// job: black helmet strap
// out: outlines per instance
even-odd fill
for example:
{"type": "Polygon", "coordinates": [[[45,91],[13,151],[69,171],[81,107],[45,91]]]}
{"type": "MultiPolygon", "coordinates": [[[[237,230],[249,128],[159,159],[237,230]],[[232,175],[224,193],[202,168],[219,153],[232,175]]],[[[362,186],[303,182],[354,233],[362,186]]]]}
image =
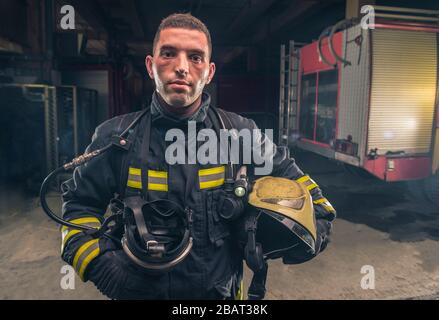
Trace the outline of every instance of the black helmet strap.
{"type": "Polygon", "coordinates": [[[263,263],[263,266],[259,271],[255,272],[252,270],[254,272],[252,280],[250,286],[248,290],[248,296],[249,300],[261,300],[265,297],[266,289],[266,281],[268,269],[268,265],[266,261],[262,259],[263,263]]]}
{"type": "Polygon", "coordinates": [[[131,209],[136,223],[137,230],[141,239],[144,243],[144,244],[147,248],[149,245],[149,241],[151,240],[151,236],[149,232],[144,219],[142,209],[142,205],[140,204],[144,201],[139,197],[130,197],[125,200],[127,204],[131,209]]]}
{"type": "Polygon", "coordinates": [[[245,219],[245,230],[247,234],[247,242],[244,251],[246,264],[253,271],[253,277],[248,292],[248,296],[249,300],[260,300],[265,297],[266,289],[266,280],[268,269],[268,264],[264,258],[261,244],[256,242],[257,221],[260,213],[256,213],[248,214],[245,219]]]}

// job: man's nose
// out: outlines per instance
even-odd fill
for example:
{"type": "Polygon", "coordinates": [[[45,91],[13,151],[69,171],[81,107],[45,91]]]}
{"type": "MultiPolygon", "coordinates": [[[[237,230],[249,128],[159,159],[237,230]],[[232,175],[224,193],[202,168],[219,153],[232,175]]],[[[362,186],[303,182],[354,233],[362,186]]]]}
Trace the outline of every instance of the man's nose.
{"type": "Polygon", "coordinates": [[[189,64],[188,57],[184,54],[182,53],[177,56],[175,67],[175,70],[178,74],[185,75],[188,73],[189,69],[189,64]]]}

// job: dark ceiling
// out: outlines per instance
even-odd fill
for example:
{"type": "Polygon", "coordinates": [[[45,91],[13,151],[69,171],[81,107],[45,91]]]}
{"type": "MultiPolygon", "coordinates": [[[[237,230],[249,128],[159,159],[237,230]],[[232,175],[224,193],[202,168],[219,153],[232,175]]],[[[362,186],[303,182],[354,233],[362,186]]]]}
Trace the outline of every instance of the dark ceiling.
{"type": "Polygon", "coordinates": [[[300,42],[320,31],[325,27],[326,20],[333,22],[344,17],[344,0],[187,0],[154,0],[150,1],[132,0],[73,0],[69,2],[78,10],[79,14],[93,30],[89,32],[92,37],[98,38],[106,35],[115,40],[128,46],[134,55],[145,55],[145,50],[150,50],[155,31],[161,20],[168,15],[175,12],[189,12],[204,21],[211,32],[213,45],[221,57],[230,55],[239,51],[239,47],[258,46],[264,46],[271,42],[276,42],[293,37],[299,37],[300,42]],[[319,21],[308,21],[310,17],[318,18],[319,21]],[[312,35],[306,30],[312,30],[312,35]]]}
{"type": "MultiPolygon", "coordinates": [[[[214,48],[213,57],[218,64],[229,64],[249,50],[265,51],[274,58],[278,57],[279,45],[291,39],[301,42],[309,42],[316,38],[324,28],[337,22],[345,17],[346,0],[186,0],[69,0],[68,3],[73,5],[78,12],[82,21],[87,25],[89,38],[111,40],[126,48],[126,52],[136,61],[141,64],[146,53],[151,53],[152,41],[157,27],[162,19],[171,13],[180,12],[189,12],[204,21],[211,33],[214,48]]],[[[375,4],[433,9],[439,5],[439,0],[425,0],[421,1],[409,0],[376,0],[375,4]]]]}

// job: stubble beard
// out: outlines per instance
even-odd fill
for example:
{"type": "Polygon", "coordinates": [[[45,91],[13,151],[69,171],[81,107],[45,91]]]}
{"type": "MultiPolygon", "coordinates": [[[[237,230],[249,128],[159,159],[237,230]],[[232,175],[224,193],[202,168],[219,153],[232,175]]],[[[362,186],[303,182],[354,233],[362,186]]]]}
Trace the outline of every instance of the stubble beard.
{"type": "Polygon", "coordinates": [[[167,104],[171,106],[180,108],[187,107],[193,104],[198,98],[202,93],[208,79],[209,70],[207,69],[203,72],[202,76],[198,82],[193,86],[191,86],[189,92],[179,93],[177,94],[175,91],[168,89],[160,78],[156,67],[153,63],[152,69],[157,92],[167,104]]]}

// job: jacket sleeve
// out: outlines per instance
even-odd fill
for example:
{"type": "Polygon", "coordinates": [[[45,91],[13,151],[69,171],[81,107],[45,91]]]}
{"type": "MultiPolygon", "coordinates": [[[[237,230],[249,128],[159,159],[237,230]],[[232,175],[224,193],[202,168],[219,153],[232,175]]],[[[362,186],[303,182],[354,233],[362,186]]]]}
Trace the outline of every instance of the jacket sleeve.
{"type": "MultiPolygon", "coordinates": [[[[62,184],[62,195],[63,205],[62,210],[64,219],[73,223],[87,225],[98,229],[103,221],[103,216],[110,201],[116,191],[116,177],[113,170],[111,162],[111,151],[105,153],[78,167],[74,170],[73,177],[62,184]]],[[[68,228],[64,226],[61,228],[62,236],[62,240],[61,253],[63,260],[72,265],[83,281],[86,280],[86,270],[91,261],[112,247],[111,241],[104,238],[98,239],[94,239],[82,231],[68,228]]],[[[90,152],[103,147],[110,143],[111,137],[113,133],[112,126],[114,122],[110,120],[96,128],[91,144],[86,148],[86,153],[90,152]]]]}
{"type": "Polygon", "coordinates": [[[271,156],[268,161],[272,161],[270,173],[266,174],[271,176],[282,177],[297,181],[305,186],[309,191],[313,200],[317,231],[316,250],[314,253],[306,251],[294,250],[284,258],[284,263],[292,264],[299,263],[310,260],[320,252],[324,250],[329,242],[329,238],[332,228],[332,222],[336,217],[336,211],[329,201],[322,193],[322,191],[316,182],[299,168],[294,159],[290,157],[288,148],[284,147],[278,146],[272,141],[272,137],[268,136],[259,129],[253,120],[238,116],[234,116],[233,126],[239,130],[243,128],[247,128],[254,131],[253,141],[252,149],[262,154],[266,152],[271,156]]]}

